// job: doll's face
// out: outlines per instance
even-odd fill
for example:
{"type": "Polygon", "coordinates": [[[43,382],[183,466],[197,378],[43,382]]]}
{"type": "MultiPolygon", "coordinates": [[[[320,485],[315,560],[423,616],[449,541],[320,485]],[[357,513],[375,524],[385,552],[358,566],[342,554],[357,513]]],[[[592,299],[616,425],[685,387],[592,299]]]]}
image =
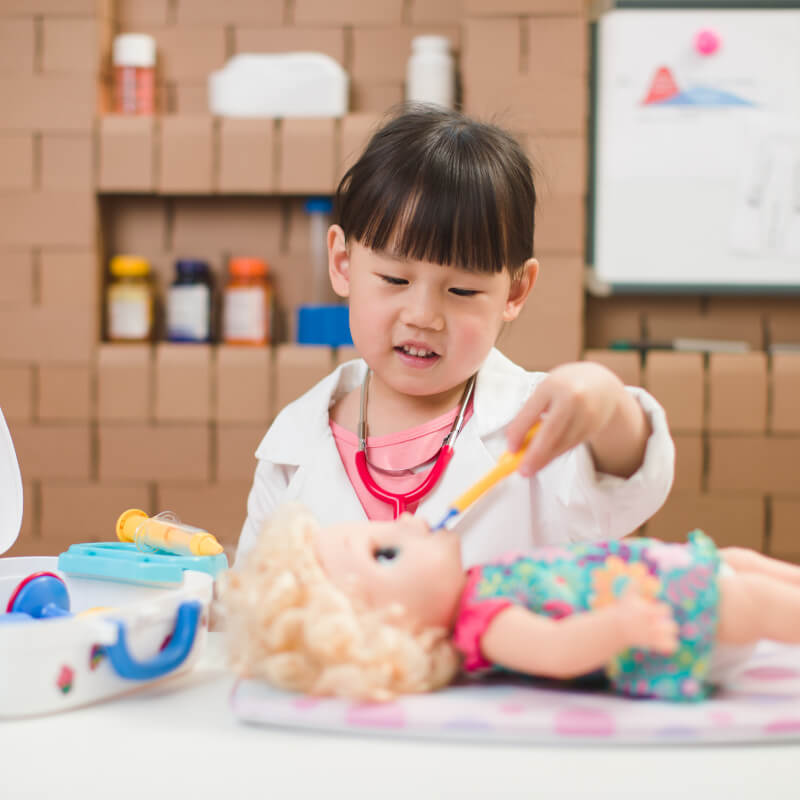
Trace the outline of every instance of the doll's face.
{"type": "Polygon", "coordinates": [[[355,593],[374,608],[384,608],[398,603],[405,609],[406,619],[412,628],[451,627],[465,582],[457,534],[449,530],[432,533],[424,519],[404,513],[397,520],[389,522],[358,522],[337,524],[317,530],[315,544],[322,567],[333,582],[347,593],[355,593]]]}

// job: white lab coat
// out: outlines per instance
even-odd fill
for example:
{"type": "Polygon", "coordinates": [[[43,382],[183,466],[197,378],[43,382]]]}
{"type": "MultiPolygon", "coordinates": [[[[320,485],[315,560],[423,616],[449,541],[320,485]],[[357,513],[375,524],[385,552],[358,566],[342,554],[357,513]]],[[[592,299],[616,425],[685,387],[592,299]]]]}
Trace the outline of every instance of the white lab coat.
{"type": "MultiPolygon", "coordinates": [[[[662,407],[644,390],[629,386],[651,421],[652,431],[641,468],[628,479],[596,473],[588,446],[581,445],[557,458],[528,480],[514,473],[477,502],[459,523],[465,568],[512,551],[524,551],[531,547],[572,541],[615,539],[632,532],[660,507],[670,490],[674,471],[674,448],[662,407]]],[[[258,462],[248,501],[248,514],[240,537],[236,561],[250,550],[263,523],[284,501],[300,501],[324,524],[367,518],[344,469],[329,426],[329,409],[340,396],[360,386],[367,367],[359,358],[341,366],[281,411],[256,450],[258,462]]],[[[505,429],[546,373],[526,372],[494,348],[477,375],[472,415],[457,438],[452,459],[437,485],[422,501],[418,510],[431,524],[438,522],[455,498],[492,468],[506,447],[505,429]]]]}

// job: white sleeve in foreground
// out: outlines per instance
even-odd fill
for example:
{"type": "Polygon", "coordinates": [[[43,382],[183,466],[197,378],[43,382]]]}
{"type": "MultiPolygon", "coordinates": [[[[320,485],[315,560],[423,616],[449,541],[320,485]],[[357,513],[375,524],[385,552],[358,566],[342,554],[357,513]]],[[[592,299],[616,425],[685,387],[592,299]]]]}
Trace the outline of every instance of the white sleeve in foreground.
{"type": "Polygon", "coordinates": [[[570,508],[568,515],[575,524],[568,526],[567,536],[571,540],[596,540],[617,539],[634,531],[660,508],[670,491],[674,477],[675,449],[663,408],[648,392],[636,387],[626,387],[637,399],[649,419],[652,431],[647,441],[643,463],[635,473],[626,478],[596,472],[589,445],[581,445],[568,454],[560,480],[575,481],[570,492],[571,504],[582,506],[570,508]]]}
{"type": "Polygon", "coordinates": [[[273,513],[281,502],[289,482],[291,466],[277,465],[270,461],[259,458],[247,504],[247,516],[240,535],[235,556],[234,567],[239,566],[246,555],[254,545],[266,519],[273,513]]]}

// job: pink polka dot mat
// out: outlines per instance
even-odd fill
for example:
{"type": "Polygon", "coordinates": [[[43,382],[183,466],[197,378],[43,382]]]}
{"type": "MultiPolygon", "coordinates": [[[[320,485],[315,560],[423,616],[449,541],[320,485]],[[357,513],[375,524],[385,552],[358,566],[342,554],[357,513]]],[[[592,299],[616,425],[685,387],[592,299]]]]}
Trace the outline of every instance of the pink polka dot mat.
{"type": "Polygon", "coordinates": [[[694,704],[673,703],[616,696],[602,688],[564,688],[511,678],[451,687],[433,694],[406,696],[386,704],[366,704],[326,698],[314,698],[278,691],[256,681],[238,681],[231,695],[232,712],[242,721],[283,728],[368,735],[509,742],[640,744],[710,743],[800,740],[800,647],[787,647],[764,642],[710,699],[694,704]]]}

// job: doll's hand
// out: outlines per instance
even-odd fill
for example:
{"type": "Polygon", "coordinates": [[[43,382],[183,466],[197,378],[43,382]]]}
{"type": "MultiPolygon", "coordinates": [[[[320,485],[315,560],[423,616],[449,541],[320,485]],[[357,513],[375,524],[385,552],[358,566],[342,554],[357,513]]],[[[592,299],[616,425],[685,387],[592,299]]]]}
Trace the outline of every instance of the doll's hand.
{"type": "Polygon", "coordinates": [[[626,646],[645,649],[664,655],[668,655],[674,652],[678,645],[678,628],[669,605],[643,597],[636,591],[635,587],[631,587],[621,597],[616,607],[626,646]]]}
{"type": "Polygon", "coordinates": [[[608,425],[625,391],[622,382],[605,367],[587,361],[562,365],[552,370],[538,386],[507,429],[508,448],[513,451],[519,449],[526,432],[542,416],[542,424],[520,463],[519,472],[524,475],[531,475],[562,453],[587,440],[608,425]]]}

